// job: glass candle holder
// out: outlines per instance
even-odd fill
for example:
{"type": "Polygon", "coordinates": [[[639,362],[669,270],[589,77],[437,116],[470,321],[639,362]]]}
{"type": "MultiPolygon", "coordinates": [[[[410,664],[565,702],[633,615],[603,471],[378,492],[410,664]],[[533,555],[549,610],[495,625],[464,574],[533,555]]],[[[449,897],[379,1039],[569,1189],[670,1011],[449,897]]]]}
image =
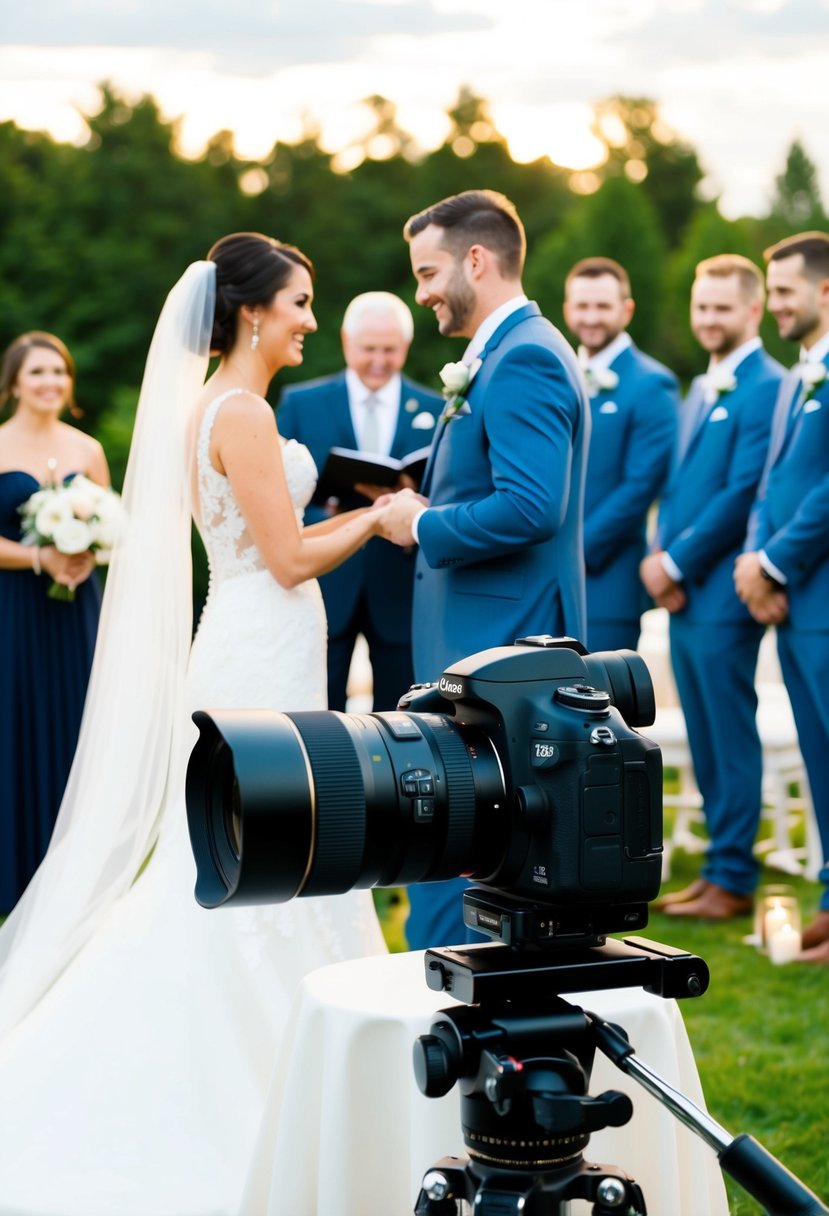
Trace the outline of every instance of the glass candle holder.
{"type": "Polygon", "coordinates": [[[747,944],[753,945],[760,950],[765,950],[766,945],[764,919],[766,911],[778,900],[796,900],[795,888],[791,884],[785,883],[763,885],[758,888],[755,897],[753,932],[742,940],[747,944]]]}
{"type": "Polygon", "coordinates": [[[771,961],[777,964],[791,962],[801,951],[801,921],[800,910],[797,898],[793,894],[773,893],[765,893],[761,902],[761,933],[763,945],[771,961]]]}

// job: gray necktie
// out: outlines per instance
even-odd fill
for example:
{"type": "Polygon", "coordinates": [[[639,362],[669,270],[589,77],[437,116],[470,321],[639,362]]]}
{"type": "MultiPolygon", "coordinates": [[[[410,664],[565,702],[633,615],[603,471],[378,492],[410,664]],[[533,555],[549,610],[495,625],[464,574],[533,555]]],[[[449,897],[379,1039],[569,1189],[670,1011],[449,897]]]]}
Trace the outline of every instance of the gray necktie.
{"type": "Polygon", "coordinates": [[[361,444],[363,450],[369,452],[377,452],[380,448],[380,422],[378,414],[380,406],[380,399],[372,393],[365,399],[365,412],[362,429],[361,444]]]}

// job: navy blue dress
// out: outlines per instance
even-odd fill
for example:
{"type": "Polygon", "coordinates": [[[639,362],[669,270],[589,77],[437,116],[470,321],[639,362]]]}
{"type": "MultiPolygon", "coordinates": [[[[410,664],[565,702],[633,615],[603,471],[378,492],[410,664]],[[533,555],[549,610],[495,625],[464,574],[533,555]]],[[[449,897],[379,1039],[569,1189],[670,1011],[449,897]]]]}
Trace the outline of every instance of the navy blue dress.
{"type": "MultiPolygon", "coordinates": [[[[74,603],[48,599],[49,578],[24,570],[0,569],[0,916],[13,908],[46,852],[76,747],[97,632],[101,593],[96,573],[77,588],[74,603]]],[[[19,542],[21,521],[17,508],[39,487],[36,479],[24,471],[0,472],[0,535],[19,542]]]]}

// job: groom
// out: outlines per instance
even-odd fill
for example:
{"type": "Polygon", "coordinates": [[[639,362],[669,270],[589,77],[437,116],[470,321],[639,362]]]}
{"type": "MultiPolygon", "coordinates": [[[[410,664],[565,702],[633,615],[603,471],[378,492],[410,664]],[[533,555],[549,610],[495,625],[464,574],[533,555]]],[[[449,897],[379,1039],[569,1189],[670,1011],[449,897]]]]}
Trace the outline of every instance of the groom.
{"type": "MultiPolygon", "coordinates": [[[[387,537],[402,545],[418,544],[413,611],[414,678],[419,682],[437,681],[446,667],[467,655],[532,634],[568,635],[582,640],[585,632],[582,501],[590,413],[575,356],[562,336],[523,294],[521,281],[526,245],[523,227],[513,204],[502,195],[484,189],[449,197],[408,220],[404,230],[417,287],[416,302],[434,311],[441,334],[469,338],[461,368],[443,369],[450,391],[423,481],[423,496],[399,493],[387,509],[387,537]]],[[[463,943],[469,937],[462,918],[461,893],[469,883],[457,881],[411,886],[407,935],[411,948],[463,943]]]]}

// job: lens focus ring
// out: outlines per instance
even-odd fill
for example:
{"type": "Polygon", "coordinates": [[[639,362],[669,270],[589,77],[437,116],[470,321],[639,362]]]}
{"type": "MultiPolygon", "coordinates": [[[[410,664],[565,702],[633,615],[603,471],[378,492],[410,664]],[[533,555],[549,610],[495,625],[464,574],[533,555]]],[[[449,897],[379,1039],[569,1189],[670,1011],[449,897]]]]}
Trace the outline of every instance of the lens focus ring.
{"type": "Polygon", "coordinates": [[[304,895],[341,893],[350,890],[360,874],[366,830],[365,791],[359,760],[346,727],[332,714],[321,711],[291,714],[291,718],[305,745],[314,776],[316,799],[316,843],[312,867],[302,891],[304,895]]]}

